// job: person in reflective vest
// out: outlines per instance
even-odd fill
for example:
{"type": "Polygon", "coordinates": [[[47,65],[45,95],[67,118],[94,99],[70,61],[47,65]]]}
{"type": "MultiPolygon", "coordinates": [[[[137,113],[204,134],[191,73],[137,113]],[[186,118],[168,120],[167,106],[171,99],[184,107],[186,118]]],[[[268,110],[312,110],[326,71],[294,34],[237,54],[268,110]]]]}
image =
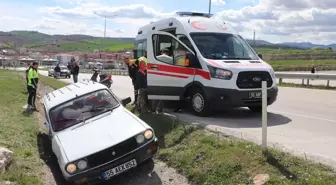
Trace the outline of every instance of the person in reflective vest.
{"type": "Polygon", "coordinates": [[[36,94],[37,90],[38,78],[38,73],[37,68],[38,70],[38,64],[37,62],[33,62],[31,67],[28,72],[28,80],[27,87],[29,95],[28,98],[28,104],[27,108],[33,110],[37,110],[35,104],[36,94]]]}
{"type": "Polygon", "coordinates": [[[147,97],[147,62],[148,64],[147,56],[147,52],[145,52],[145,55],[141,57],[138,60],[137,59],[139,68],[136,75],[136,82],[138,89],[138,100],[136,106],[136,107],[141,114],[147,111],[148,98],[147,97]]]}

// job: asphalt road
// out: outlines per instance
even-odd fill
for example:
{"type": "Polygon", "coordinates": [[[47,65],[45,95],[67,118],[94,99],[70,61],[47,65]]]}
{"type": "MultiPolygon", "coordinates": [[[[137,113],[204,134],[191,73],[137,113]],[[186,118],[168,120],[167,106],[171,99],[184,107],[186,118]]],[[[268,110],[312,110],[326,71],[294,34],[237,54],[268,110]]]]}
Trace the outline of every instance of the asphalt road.
{"type": "MultiPolygon", "coordinates": [[[[292,88],[280,87],[278,99],[274,104],[268,107],[268,140],[269,144],[277,144],[300,154],[304,152],[307,156],[311,156],[315,157],[322,162],[336,166],[336,116],[335,112],[336,108],[336,91],[317,90],[298,88],[292,88]]],[[[177,114],[180,119],[207,125],[211,129],[215,129],[238,137],[242,137],[257,142],[261,142],[261,115],[251,112],[243,108],[225,111],[211,118],[200,118],[187,113],[177,114]]],[[[112,89],[115,94],[121,98],[128,97],[133,97],[133,91],[130,78],[122,76],[113,76],[114,84],[113,82],[112,89]]],[[[92,77],[88,74],[80,74],[79,80],[92,77]]],[[[71,79],[66,79],[63,81],[72,82],[71,79]]],[[[42,71],[39,73],[43,74],[46,73],[42,71]]]]}

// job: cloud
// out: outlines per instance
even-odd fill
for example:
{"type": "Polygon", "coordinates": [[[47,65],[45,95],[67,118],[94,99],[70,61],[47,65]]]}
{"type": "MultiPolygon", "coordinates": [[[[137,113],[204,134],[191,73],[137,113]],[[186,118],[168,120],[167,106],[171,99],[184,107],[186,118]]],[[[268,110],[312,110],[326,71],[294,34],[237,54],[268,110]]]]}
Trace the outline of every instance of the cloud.
{"type": "Polygon", "coordinates": [[[267,7],[272,8],[280,9],[295,10],[310,9],[314,7],[314,8],[325,9],[334,9],[336,8],[336,4],[335,0],[290,0],[261,0],[261,4],[265,4],[267,7]]]}
{"type": "Polygon", "coordinates": [[[223,0],[211,0],[211,2],[213,5],[222,6],[220,5],[224,5],[227,3],[223,0]]]}
{"type": "Polygon", "coordinates": [[[115,32],[120,33],[125,33],[125,31],[121,29],[115,29],[115,32]]]}
{"type": "MultiPolygon", "coordinates": [[[[336,23],[336,1],[334,0],[265,0],[255,0],[252,5],[243,7],[239,9],[227,9],[216,13],[215,18],[221,19],[230,24],[246,38],[252,38],[255,29],[257,38],[266,38],[273,42],[280,41],[300,41],[310,39],[311,42],[321,43],[334,41],[335,37],[336,23]]],[[[68,1],[62,0],[53,0],[56,1],[64,1],[64,3],[72,3],[72,5],[66,6],[43,7],[39,9],[43,18],[38,20],[32,25],[30,21],[24,18],[12,17],[0,17],[0,29],[6,30],[10,28],[13,29],[29,29],[31,28],[45,30],[49,33],[77,33],[103,36],[104,29],[102,24],[95,25],[99,21],[94,21],[102,18],[92,12],[96,12],[101,16],[105,16],[109,18],[107,24],[107,35],[134,37],[139,27],[156,20],[174,15],[176,11],[163,12],[143,4],[135,4],[124,6],[107,6],[99,0],[72,0],[68,1]],[[16,21],[8,21],[11,19],[16,19],[16,21]]],[[[225,5],[225,0],[212,0],[213,5],[225,5]]]]}

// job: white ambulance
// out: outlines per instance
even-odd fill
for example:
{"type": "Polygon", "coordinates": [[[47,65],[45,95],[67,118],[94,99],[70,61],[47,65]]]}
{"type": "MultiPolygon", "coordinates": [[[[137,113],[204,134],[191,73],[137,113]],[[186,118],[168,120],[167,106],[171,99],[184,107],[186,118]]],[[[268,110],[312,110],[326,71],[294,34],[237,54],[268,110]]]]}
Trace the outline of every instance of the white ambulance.
{"type": "Polygon", "coordinates": [[[196,13],[190,12],[177,12],[176,16],[155,22],[147,25],[140,28],[136,37],[135,56],[137,58],[141,56],[147,51],[148,65],[148,100],[157,100],[187,101],[195,114],[199,116],[205,116],[213,110],[219,110],[225,108],[247,107],[253,111],[261,111],[261,81],[267,81],[268,95],[267,99],[269,105],[276,101],[278,90],[276,83],[275,74],[271,66],[262,60],[262,55],[258,55],[242,37],[229,25],[225,21],[214,18],[211,14],[196,13]]]}

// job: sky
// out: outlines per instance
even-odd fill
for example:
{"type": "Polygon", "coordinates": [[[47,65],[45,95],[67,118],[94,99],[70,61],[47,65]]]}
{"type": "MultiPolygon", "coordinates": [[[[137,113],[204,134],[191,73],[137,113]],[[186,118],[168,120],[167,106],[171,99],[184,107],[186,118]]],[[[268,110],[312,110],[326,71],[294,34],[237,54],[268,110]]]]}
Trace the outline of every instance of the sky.
{"type": "MultiPolygon", "coordinates": [[[[104,19],[100,16],[107,16],[107,37],[135,37],[137,32],[138,28],[151,22],[157,20],[174,15],[176,11],[208,12],[209,4],[209,0],[123,0],[0,0],[0,31],[25,30],[32,30],[50,34],[84,34],[96,36],[104,36],[104,19]]],[[[275,43],[286,42],[310,42],[318,44],[327,44],[336,43],[336,0],[212,0],[211,13],[229,23],[246,39],[252,39],[254,30],[256,33],[256,39],[261,39],[275,43]]]]}

